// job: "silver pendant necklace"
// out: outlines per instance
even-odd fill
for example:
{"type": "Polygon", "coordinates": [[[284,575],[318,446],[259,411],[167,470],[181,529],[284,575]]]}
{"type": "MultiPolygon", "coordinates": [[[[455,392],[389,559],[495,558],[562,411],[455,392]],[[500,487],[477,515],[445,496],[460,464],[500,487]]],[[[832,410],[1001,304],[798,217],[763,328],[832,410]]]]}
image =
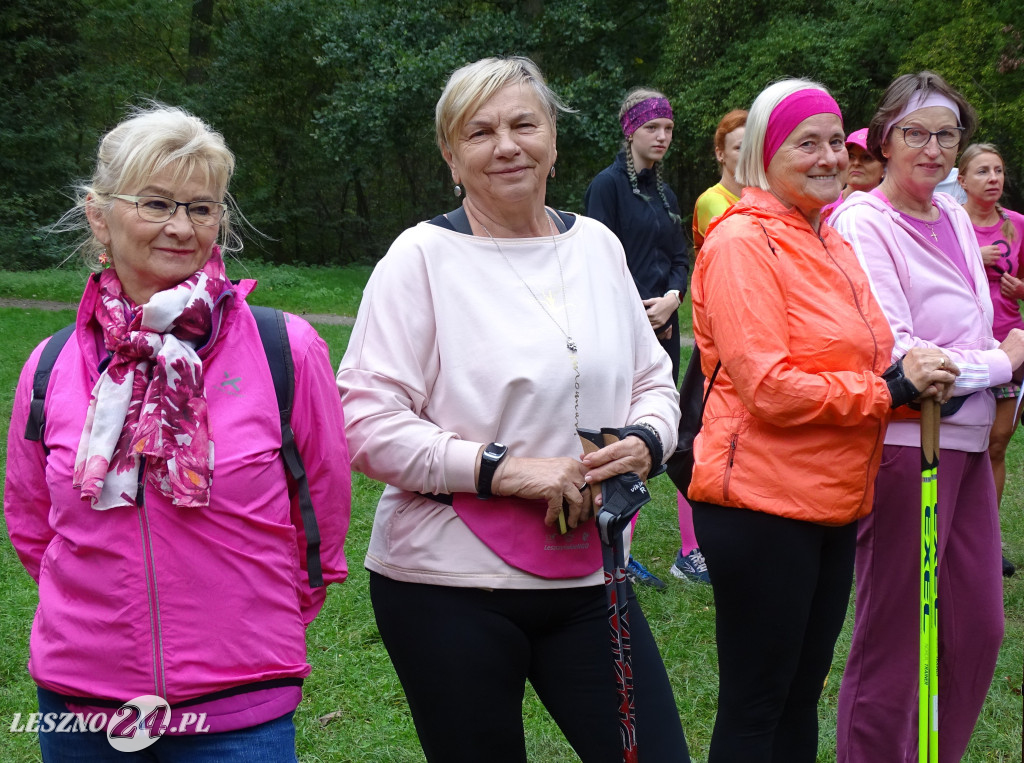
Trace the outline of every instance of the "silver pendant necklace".
{"type": "Polygon", "coordinates": [[[578,428],[579,424],[580,375],[577,351],[578,347],[572,337],[565,289],[564,276],[557,245],[555,228],[546,210],[545,211],[559,272],[565,319],[565,330],[526,281],[516,268],[511,260],[503,250],[496,239],[477,215],[477,221],[512,271],[519,279],[544,313],[554,323],[566,340],[565,345],[570,354],[573,370],[575,375],[574,386],[574,407],[575,411],[574,430],[578,428]]]}

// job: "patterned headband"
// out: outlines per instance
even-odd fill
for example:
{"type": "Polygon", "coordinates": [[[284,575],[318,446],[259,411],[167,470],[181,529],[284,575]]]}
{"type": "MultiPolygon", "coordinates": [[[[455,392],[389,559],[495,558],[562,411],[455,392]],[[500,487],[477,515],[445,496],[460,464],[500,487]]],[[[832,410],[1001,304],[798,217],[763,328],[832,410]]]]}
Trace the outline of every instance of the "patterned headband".
{"type": "Polygon", "coordinates": [[[667,99],[662,97],[655,97],[644,100],[632,107],[621,117],[620,121],[624,134],[628,138],[640,127],[650,121],[660,118],[674,119],[672,109],[667,99]]]}

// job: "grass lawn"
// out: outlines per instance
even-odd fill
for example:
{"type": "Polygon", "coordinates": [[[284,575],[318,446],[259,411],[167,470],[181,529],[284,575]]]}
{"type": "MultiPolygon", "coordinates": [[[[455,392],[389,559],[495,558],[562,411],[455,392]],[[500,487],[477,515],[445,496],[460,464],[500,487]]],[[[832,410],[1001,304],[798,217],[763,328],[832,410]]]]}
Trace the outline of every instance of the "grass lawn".
{"type": "MultiPolygon", "coordinates": [[[[299,756],[303,762],[403,763],[423,760],[403,694],[375,628],[368,592],[368,575],[362,567],[380,484],[354,474],[352,523],[347,548],[352,576],[343,586],[332,586],[325,607],[307,633],[312,674],[305,684],[305,698],[296,715],[299,756]]],[[[638,594],[666,662],[694,761],[705,761],[715,711],[717,686],[712,589],[681,583],[667,574],[679,544],[675,491],[664,476],[651,481],[654,500],[641,514],[633,551],[670,585],[665,593],[642,588],[638,594]]],[[[37,761],[39,757],[35,735],[8,732],[14,714],[36,711],[35,689],[25,669],[29,631],[37,593],[5,537],[0,545],[0,589],[5,593],[0,608],[0,762],[37,761]]],[[[996,674],[965,762],[970,763],[1017,761],[1021,760],[1022,714],[1021,686],[1024,663],[1024,571],[1005,583],[1006,634],[996,674]]],[[[249,271],[262,282],[253,300],[301,312],[353,314],[367,272],[251,266],[249,271]]],[[[74,318],[72,313],[0,308],[0,414],[8,421],[13,391],[21,365],[37,342],[74,318]]],[[[1002,522],[1008,557],[1024,565],[1024,437],[1018,436],[1011,447],[1002,522]]],[[[81,291],[82,275],[74,273],[3,274],[0,296],[75,301],[81,291]]],[[[551,763],[577,760],[529,688],[524,710],[530,760],[551,763]]],[[[850,636],[852,607],[820,708],[821,729],[818,761],[834,761],[834,726],[837,693],[850,636]]],[[[318,326],[337,364],[350,335],[347,326],[318,326]]],[[[784,549],[766,549],[765,564],[784,563],[784,549]]],[[[0,445],[0,469],[6,458],[6,441],[0,445]]]]}
{"type": "MultiPolygon", "coordinates": [[[[356,314],[364,285],[372,269],[367,267],[331,268],[278,266],[229,259],[227,267],[228,276],[233,279],[256,279],[260,284],[252,299],[254,304],[267,304],[299,314],[308,313],[330,313],[352,316],[356,314]]],[[[35,299],[62,302],[77,303],[81,296],[84,281],[89,272],[86,268],[68,266],[42,271],[4,272],[0,281],[0,298],[35,299]]]]}

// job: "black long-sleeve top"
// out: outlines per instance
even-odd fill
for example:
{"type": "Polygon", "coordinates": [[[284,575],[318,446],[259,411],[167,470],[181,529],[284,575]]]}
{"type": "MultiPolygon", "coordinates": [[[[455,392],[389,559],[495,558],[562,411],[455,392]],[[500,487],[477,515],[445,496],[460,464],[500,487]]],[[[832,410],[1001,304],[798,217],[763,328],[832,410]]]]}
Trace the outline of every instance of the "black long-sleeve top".
{"type": "MultiPolygon", "coordinates": [[[[671,219],[658,192],[654,169],[643,169],[637,175],[637,184],[642,196],[634,194],[627,175],[625,153],[621,150],[612,164],[597,175],[587,189],[584,200],[586,215],[600,221],[613,231],[623,245],[629,268],[641,297],[645,299],[664,296],[669,290],[678,290],[681,298],[686,293],[689,262],[687,242],[680,224],[671,219]]],[[[673,213],[679,214],[677,198],[668,186],[664,185],[665,196],[673,213]]]]}

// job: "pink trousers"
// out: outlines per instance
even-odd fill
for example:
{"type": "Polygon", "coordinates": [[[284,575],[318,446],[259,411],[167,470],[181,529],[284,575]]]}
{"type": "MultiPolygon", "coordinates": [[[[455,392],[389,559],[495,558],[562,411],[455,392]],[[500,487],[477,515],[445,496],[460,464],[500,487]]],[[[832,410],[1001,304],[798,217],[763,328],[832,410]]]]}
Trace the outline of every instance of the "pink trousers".
{"type": "MultiPolygon", "coordinates": [[[[918,742],[918,662],[921,486],[920,449],[886,445],[878,477],[872,514],[859,522],[855,575],[856,579],[855,622],[853,639],[839,694],[837,732],[837,763],[916,763],[918,742]]],[[[992,680],[1004,631],[1000,533],[993,478],[988,454],[941,449],[938,485],[939,763],[957,763],[963,757],[992,680]]]]}

